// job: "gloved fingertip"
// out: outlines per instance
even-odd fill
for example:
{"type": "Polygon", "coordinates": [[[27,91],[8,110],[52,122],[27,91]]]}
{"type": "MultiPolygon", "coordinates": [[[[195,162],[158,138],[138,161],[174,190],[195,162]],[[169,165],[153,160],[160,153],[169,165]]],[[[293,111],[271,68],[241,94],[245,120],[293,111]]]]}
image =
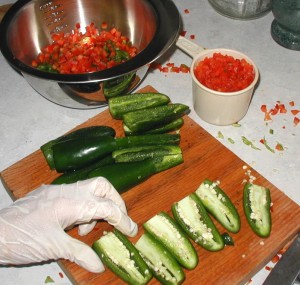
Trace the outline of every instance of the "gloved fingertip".
{"type": "Polygon", "coordinates": [[[96,221],[92,221],[94,222],[79,225],[78,229],[78,233],[80,236],[84,236],[91,232],[95,226],[97,222],[96,221]]]}
{"type": "Polygon", "coordinates": [[[62,258],[68,259],[73,262],[74,262],[83,268],[91,272],[96,273],[100,273],[104,271],[105,269],[103,264],[100,258],[92,248],[86,244],[65,234],[66,239],[64,243],[61,244],[65,245],[63,247],[62,253],[61,251],[60,256],[62,258]]]}
{"type": "Polygon", "coordinates": [[[131,230],[129,234],[128,235],[129,237],[133,237],[137,235],[138,231],[138,227],[136,223],[134,222],[133,222],[131,230]]]}
{"type": "Polygon", "coordinates": [[[105,271],[105,268],[103,264],[97,254],[90,248],[86,247],[84,251],[78,252],[75,256],[75,263],[87,270],[93,273],[101,273],[105,271]]]}
{"type": "Polygon", "coordinates": [[[116,228],[126,235],[130,237],[133,237],[137,235],[138,231],[138,227],[136,223],[134,222],[129,218],[127,221],[129,223],[120,223],[114,226],[116,227],[116,228]]]}
{"type": "Polygon", "coordinates": [[[105,271],[105,269],[101,261],[100,260],[99,258],[96,262],[95,260],[93,264],[91,263],[87,264],[87,263],[84,264],[76,262],[78,265],[84,268],[88,271],[94,273],[101,273],[105,271]]]}

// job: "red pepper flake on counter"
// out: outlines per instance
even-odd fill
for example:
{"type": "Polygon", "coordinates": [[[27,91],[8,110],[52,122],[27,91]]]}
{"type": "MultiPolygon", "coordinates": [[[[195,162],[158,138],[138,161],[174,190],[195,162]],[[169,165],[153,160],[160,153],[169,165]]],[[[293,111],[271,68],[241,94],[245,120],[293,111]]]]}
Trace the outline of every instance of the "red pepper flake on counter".
{"type": "Polygon", "coordinates": [[[265,138],[261,139],[260,141],[267,149],[273,153],[275,153],[274,149],[271,148],[265,138]]]}
{"type": "Polygon", "coordinates": [[[267,271],[271,271],[272,269],[273,268],[269,266],[265,266],[265,268],[267,271]]]}
{"type": "Polygon", "coordinates": [[[187,32],[188,31],[181,31],[180,35],[184,37],[185,37],[185,36],[187,32]]]}
{"type": "Polygon", "coordinates": [[[273,120],[272,119],[270,115],[268,109],[267,111],[267,107],[264,103],[262,106],[261,104],[261,111],[265,114],[264,118],[264,122],[265,121],[273,120]]]}
{"type": "Polygon", "coordinates": [[[180,72],[180,68],[175,66],[171,67],[170,71],[172,72],[179,73],[180,72]]]}
{"type": "Polygon", "coordinates": [[[188,66],[184,64],[181,64],[180,67],[179,66],[181,72],[184,73],[189,73],[190,70],[188,66]]]}
{"type": "MultiPolygon", "coordinates": [[[[267,107],[265,104],[261,105],[261,110],[264,114],[264,121],[271,121],[274,116],[281,114],[287,114],[288,112],[288,111],[285,105],[279,101],[277,101],[274,107],[269,109],[267,107]]],[[[290,112],[294,117],[293,122],[295,127],[296,126],[297,126],[299,122],[299,118],[295,116],[297,116],[299,114],[300,110],[296,109],[291,109],[290,112]]],[[[295,106],[295,102],[294,101],[290,101],[289,104],[290,107],[294,107],[295,106]]],[[[285,126],[282,127],[285,129],[285,126]]]]}
{"type": "Polygon", "coordinates": [[[283,145],[279,143],[277,143],[275,147],[276,150],[279,151],[283,151],[284,149],[283,145]]]}
{"type": "Polygon", "coordinates": [[[249,86],[253,82],[255,75],[254,71],[254,67],[244,59],[237,59],[233,57],[228,55],[224,55],[220,53],[214,53],[212,57],[207,57],[203,60],[198,63],[194,71],[194,73],[199,82],[205,86],[213,90],[223,92],[235,92],[243,89],[249,86]]]}
{"type": "Polygon", "coordinates": [[[150,68],[159,70],[160,72],[167,73],[169,72],[174,73],[189,73],[189,68],[188,66],[184,64],[180,64],[179,66],[175,66],[175,64],[170,62],[169,62],[164,66],[159,63],[151,63],[150,68]]]}
{"type": "Polygon", "coordinates": [[[274,148],[274,149],[270,147],[268,143],[265,138],[261,139],[260,138],[260,143],[262,143],[267,149],[273,153],[275,153],[275,150],[279,151],[283,151],[284,149],[283,145],[281,143],[277,142],[274,148]]]}
{"type": "Polygon", "coordinates": [[[276,264],[280,259],[280,256],[277,254],[271,259],[272,263],[276,264]]]}
{"type": "Polygon", "coordinates": [[[193,33],[191,36],[190,34],[190,39],[194,40],[195,39],[195,35],[193,33]]]}
{"type": "Polygon", "coordinates": [[[185,9],[184,12],[185,14],[189,14],[190,13],[189,9],[185,9]]]}

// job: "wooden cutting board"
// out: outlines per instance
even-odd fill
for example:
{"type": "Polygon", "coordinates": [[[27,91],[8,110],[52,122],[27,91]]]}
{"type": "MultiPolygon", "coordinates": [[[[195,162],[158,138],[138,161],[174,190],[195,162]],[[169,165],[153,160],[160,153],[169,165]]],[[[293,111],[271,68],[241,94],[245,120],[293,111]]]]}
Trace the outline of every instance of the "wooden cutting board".
{"type": "MultiPolygon", "coordinates": [[[[260,238],[253,233],[247,223],[243,214],[242,199],[243,181],[248,178],[243,167],[247,164],[229,150],[186,115],[184,125],[180,132],[182,137],[181,141],[184,157],[184,163],[171,169],[155,175],[146,181],[123,194],[130,216],[139,224],[139,232],[137,237],[131,239],[134,243],[143,232],[142,224],[161,210],[171,213],[171,205],[194,191],[204,179],[219,180],[221,188],[227,193],[236,206],[241,217],[241,229],[239,233],[232,235],[235,245],[226,247],[221,252],[209,252],[196,245],[194,245],[199,255],[199,264],[194,270],[186,271],[186,279],[185,284],[231,284],[244,284],[289,242],[294,238],[299,231],[300,225],[300,207],[272,184],[249,166],[247,169],[257,178],[255,182],[270,189],[273,204],[272,211],[273,226],[271,236],[266,239],[260,238]]],[[[1,178],[5,187],[14,199],[22,197],[27,193],[43,184],[49,183],[57,176],[56,172],[49,169],[39,149],[30,155],[1,172],[1,178]]],[[[108,270],[101,274],[90,273],[73,263],[64,260],[59,262],[67,276],[76,284],[123,284],[121,280],[108,270]]],[[[107,125],[115,128],[118,136],[123,136],[121,122],[111,118],[108,109],[79,126],[78,128],[94,125],[107,125]]],[[[77,227],[69,231],[70,235],[90,245],[101,236],[103,232],[113,228],[105,222],[99,222],[94,230],[84,238],[77,235],[77,227]]],[[[154,91],[149,85],[142,91],[154,91]]],[[[152,279],[149,284],[157,284],[156,280],[152,279]]],[[[221,226],[217,225],[221,232],[226,232],[221,226]]]]}

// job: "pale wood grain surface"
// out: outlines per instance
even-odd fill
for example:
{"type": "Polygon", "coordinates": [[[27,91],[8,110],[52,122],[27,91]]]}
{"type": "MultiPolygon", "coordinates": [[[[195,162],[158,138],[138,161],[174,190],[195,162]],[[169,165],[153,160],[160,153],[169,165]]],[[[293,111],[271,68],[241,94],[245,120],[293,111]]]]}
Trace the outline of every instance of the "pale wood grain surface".
{"type": "MultiPolygon", "coordinates": [[[[143,232],[141,224],[161,210],[171,213],[171,204],[181,199],[195,190],[206,177],[212,180],[220,180],[220,185],[232,200],[236,206],[241,217],[242,226],[240,232],[232,235],[236,244],[232,247],[228,246],[220,252],[209,252],[195,245],[200,261],[195,270],[186,271],[186,284],[244,284],[258,271],[286,244],[299,232],[300,224],[300,207],[282,192],[249,166],[252,175],[257,178],[256,183],[270,188],[273,205],[272,210],[273,226],[271,236],[266,239],[259,238],[252,232],[246,221],[243,213],[242,200],[243,180],[247,178],[244,167],[245,163],[186,115],[185,123],[180,132],[182,138],[181,143],[184,156],[184,163],[171,169],[155,175],[146,181],[123,194],[130,215],[138,224],[140,229],[137,237],[131,239],[134,243],[143,232]]],[[[57,175],[55,171],[51,171],[44,160],[41,151],[37,151],[1,172],[1,179],[7,190],[13,198],[19,198],[42,184],[50,183],[57,175]]],[[[122,284],[124,283],[108,270],[101,274],[90,273],[71,262],[62,260],[61,265],[65,272],[75,284],[122,284]]],[[[108,125],[115,128],[118,136],[123,135],[121,122],[112,119],[108,111],[105,111],[77,127],[79,128],[94,125],[108,125]]],[[[94,230],[84,238],[77,235],[77,227],[69,231],[70,235],[90,245],[102,235],[103,231],[112,229],[109,225],[103,222],[99,222],[94,230]]],[[[143,91],[152,91],[152,87],[146,87],[143,91]]],[[[217,225],[222,234],[225,230],[221,226],[217,225]]],[[[153,278],[150,284],[157,284],[153,278]]]]}

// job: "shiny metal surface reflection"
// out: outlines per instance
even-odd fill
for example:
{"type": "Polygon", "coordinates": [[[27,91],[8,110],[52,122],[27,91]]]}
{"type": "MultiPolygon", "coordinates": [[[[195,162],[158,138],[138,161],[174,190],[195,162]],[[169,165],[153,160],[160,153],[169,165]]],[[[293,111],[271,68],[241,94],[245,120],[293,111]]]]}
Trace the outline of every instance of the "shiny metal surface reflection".
{"type": "Polygon", "coordinates": [[[178,35],[180,27],[180,17],[176,7],[171,0],[55,0],[51,1],[39,0],[20,0],[15,3],[2,20],[0,27],[0,32],[4,37],[0,44],[1,50],[5,58],[16,70],[20,72],[32,87],[45,98],[60,105],[72,108],[93,108],[107,104],[103,94],[103,82],[117,78],[136,71],[135,79],[126,91],[129,92],[139,84],[147,72],[148,65],[163,54],[175,41],[178,35]],[[137,56],[126,62],[114,67],[103,71],[83,74],[58,74],[41,71],[31,67],[31,61],[39,53],[41,48],[51,42],[51,32],[71,32],[78,22],[83,29],[93,22],[98,27],[105,21],[109,27],[116,27],[131,40],[134,46],[138,48],[139,52],[137,56]]]}

